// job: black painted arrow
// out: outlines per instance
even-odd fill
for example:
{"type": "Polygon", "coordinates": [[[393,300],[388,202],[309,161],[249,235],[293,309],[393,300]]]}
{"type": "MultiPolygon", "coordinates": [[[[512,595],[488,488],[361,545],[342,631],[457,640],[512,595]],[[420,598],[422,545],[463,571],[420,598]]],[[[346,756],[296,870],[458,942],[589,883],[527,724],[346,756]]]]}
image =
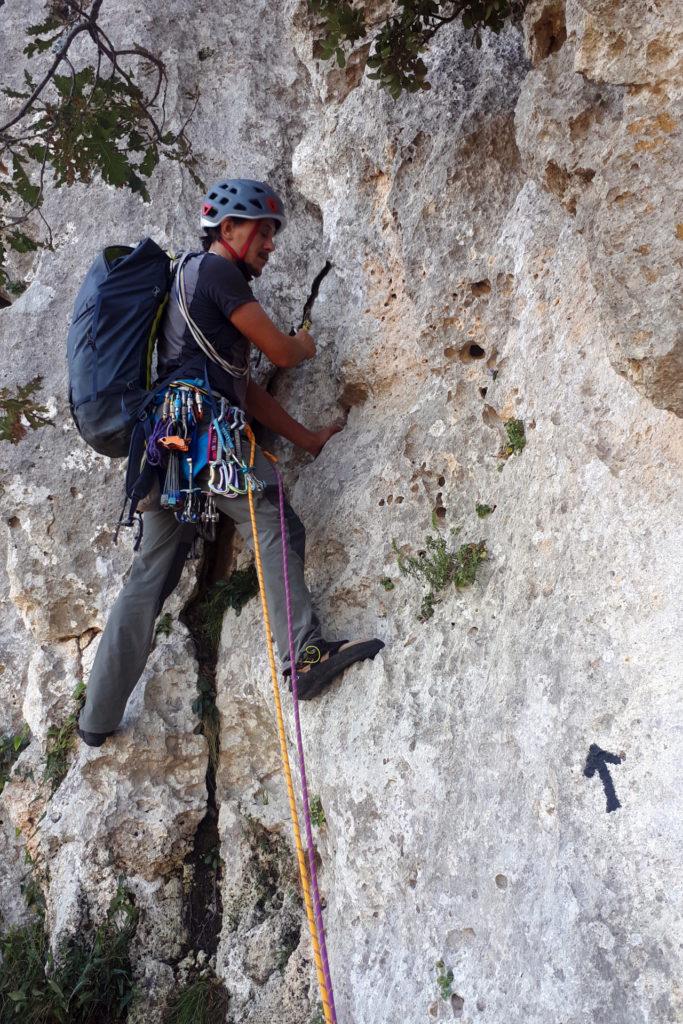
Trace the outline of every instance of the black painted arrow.
{"type": "Polygon", "coordinates": [[[585,777],[591,779],[597,770],[602,782],[607,801],[607,813],[617,810],[621,805],[616,795],[614,785],[606,764],[622,764],[622,757],[603,750],[595,744],[591,743],[583,773],[585,777]]]}

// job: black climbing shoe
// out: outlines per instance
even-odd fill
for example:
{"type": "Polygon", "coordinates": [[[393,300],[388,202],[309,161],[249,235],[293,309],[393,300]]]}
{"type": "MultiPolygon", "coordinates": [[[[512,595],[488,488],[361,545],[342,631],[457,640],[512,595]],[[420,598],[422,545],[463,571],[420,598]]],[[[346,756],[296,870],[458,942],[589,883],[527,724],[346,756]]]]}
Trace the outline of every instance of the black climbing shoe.
{"type": "MultiPolygon", "coordinates": [[[[300,700],[311,700],[323,692],[331,682],[347,668],[356,662],[367,659],[373,659],[385,645],[380,639],[350,642],[346,640],[332,642],[324,640],[316,644],[310,644],[306,647],[301,661],[297,666],[297,691],[300,700]]],[[[291,676],[290,672],[286,669],[285,676],[291,676]]]]}
{"type": "Polygon", "coordinates": [[[113,731],[102,733],[97,733],[85,731],[78,727],[76,728],[77,733],[84,743],[91,747],[98,747],[102,745],[109,736],[113,735],[113,731]]]}

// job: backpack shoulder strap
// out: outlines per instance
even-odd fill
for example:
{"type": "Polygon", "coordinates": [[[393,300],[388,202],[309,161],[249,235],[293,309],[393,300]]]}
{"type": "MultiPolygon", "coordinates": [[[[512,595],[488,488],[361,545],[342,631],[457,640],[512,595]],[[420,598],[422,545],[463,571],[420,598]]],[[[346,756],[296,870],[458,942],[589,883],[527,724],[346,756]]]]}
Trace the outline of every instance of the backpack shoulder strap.
{"type": "Polygon", "coordinates": [[[244,367],[238,367],[223,359],[190,316],[185,289],[184,270],[187,259],[195,254],[190,252],[184,254],[179,261],[175,270],[176,282],[172,292],[178,304],[181,313],[196,343],[208,358],[222,367],[226,372],[235,377],[246,377],[249,373],[249,363],[244,367]]]}

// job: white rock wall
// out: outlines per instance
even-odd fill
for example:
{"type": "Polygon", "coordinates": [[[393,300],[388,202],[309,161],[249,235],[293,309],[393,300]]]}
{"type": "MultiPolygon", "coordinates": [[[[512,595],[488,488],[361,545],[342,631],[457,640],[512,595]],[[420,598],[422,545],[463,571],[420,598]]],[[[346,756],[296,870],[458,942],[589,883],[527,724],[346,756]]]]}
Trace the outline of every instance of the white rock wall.
{"type": "MultiPolygon", "coordinates": [[[[314,364],[274,375],[274,391],[287,408],[312,427],[348,408],[348,426],[314,462],[284,446],[280,454],[292,501],[308,528],[309,580],[330,636],[380,635],[388,645],[374,663],[352,668],[325,698],[302,709],[311,791],[320,795],[328,824],[316,833],[339,1024],[456,1019],[497,1024],[646,1024],[683,1020],[680,987],[680,649],[676,613],[680,574],[680,420],[680,363],[676,234],[678,90],[673,7],[595,3],[533,4],[524,25],[532,69],[515,27],[476,50],[458,28],[445,29],[429,57],[433,91],[393,102],[360,76],[362,54],[345,73],[315,63],[303,4],[239,6],[226,1],[177,14],[122,8],[111,19],[158,46],[173,69],[169,103],[186,114],[184,90],[201,76],[206,84],[192,126],[207,181],[222,173],[269,178],[286,193],[292,221],[258,294],[282,325],[297,322],[315,276],[330,260],[312,315],[319,352],[314,364]],[[447,594],[427,623],[417,622],[422,591],[398,572],[391,540],[414,554],[437,528],[452,545],[485,539],[489,555],[473,588],[447,594]],[[590,743],[623,757],[611,771],[621,807],[608,815],[601,781],[582,775],[590,743]],[[499,459],[510,417],[524,421],[528,443],[522,455],[499,459]],[[452,999],[440,999],[435,961],[453,969],[452,999]],[[489,519],[476,517],[477,501],[496,507],[489,519]]],[[[22,842],[38,862],[54,938],[102,914],[122,872],[143,910],[135,954],[142,991],[135,1019],[157,1019],[185,951],[183,865],[206,806],[206,747],[191,709],[198,667],[184,625],[160,641],[129,707],[121,734],[97,751],[79,750],[54,797],[40,781],[48,726],[69,714],[73,685],[86,671],[131,553],[109,542],[119,503],[120,467],[87,453],[68,421],[61,354],[76,283],[101,245],[148,234],[180,247],[196,238],[194,189],[173,166],[156,174],[151,206],[101,186],[52,193],[48,205],[57,245],[37,258],[28,292],[2,313],[7,386],[43,375],[40,397],[54,423],[4,447],[5,611],[2,633],[2,731],[29,721],[33,737],[1,799],[2,923],[18,919],[22,842]]],[[[225,620],[217,673],[222,745],[217,773],[223,918],[215,965],[231,996],[231,1021],[308,1024],[317,1004],[309,943],[296,892],[259,608],[255,602],[225,620]],[[299,948],[284,962],[281,948],[301,923],[299,948]]],[[[170,608],[176,617],[194,586],[190,569],[170,608]]]]}

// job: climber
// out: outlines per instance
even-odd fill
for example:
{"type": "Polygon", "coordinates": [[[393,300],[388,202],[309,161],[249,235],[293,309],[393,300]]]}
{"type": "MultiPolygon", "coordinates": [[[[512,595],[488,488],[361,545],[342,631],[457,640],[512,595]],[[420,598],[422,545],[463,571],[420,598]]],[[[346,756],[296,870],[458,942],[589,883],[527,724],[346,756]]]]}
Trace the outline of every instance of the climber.
{"type": "MultiPolygon", "coordinates": [[[[250,345],[260,349],[277,367],[292,368],[316,355],[315,341],[305,329],[290,337],[279,330],[254,297],[248,282],[262,273],[275,246],[275,236],[285,224],[284,204],[266,183],[241,179],[216,182],[204,199],[201,212],[202,252],[194,254],[185,262],[183,285],[191,319],[218,352],[221,362],[207,361],[180,310],[176,280],[161,328],[158,349],[158,379],[206,377],[213,396],[221,396],[272,431],[316,457],[343,424],[336,423],[312,432],[296,420],[262,387],[249,379],[250,345]]],[[[174,513],[158,503],[144,512],[143,543],[109,618],[95,657],[78,726],[78,734],[87,745],[100,746],[118,727],[129,696],[144,670],[154,637],[154,623],[165,601],[177,584],[196,529],[194,524],[179,522],[174,513]]],[[[309,700],[319,695],[351,664],[375,656],[384,645],[381,640],[331,641],[324,638],[304,578],[305,530],[295,512],[286,504],[287,539],[299,699],[309,700]]],[[[254,473],[266,486],[256,497],[256,515],[271,622],[285,679],[290,675],[277,484],[270,462],[257,450],[254,473]]],[[[213,496],[218,510],[232,519],[245,538],[250,534],[247,494],[227,497],[213,496]]],[[[195,479],[195,485],[206,491],[210,472],[207,465],[195,479]]]]}

